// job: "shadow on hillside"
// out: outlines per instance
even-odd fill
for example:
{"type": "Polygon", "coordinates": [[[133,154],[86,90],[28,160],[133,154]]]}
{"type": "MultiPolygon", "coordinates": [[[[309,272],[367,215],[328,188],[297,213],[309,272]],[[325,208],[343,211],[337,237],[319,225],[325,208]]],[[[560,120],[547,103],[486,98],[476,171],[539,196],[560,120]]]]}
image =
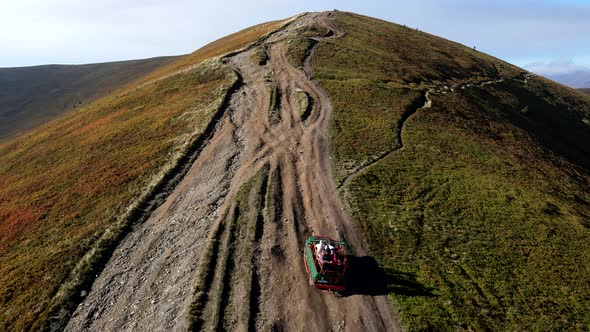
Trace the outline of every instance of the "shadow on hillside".
{"type": "Polygon", "coordinates": [[[435,297],[439,295],[431,293],[435,288],[427,287],[420,283],[416,279],[416,275],[412,273],[401,272],[390,269],[386,271],[388,287],[387,288],[389,293],[393,293],[398,295],[411,296],[431,297],[435,297]]]}
{"type": "Polygon", "coordinates": [[[488,109],[487,114],[498,121],[502,121],[497,114],[501,114],[512,124],[535,137],[542,146],[590,173],[590,147],[586,142],[590,141],[590,132],[586,123],[584,113],[578,110],[587,108],[588,103],[565,94],[562,96],[542,86],[538,87],[530,86],[524,87],[519,83],[508,81],[501,85],[488,87],[483,90],[477,90],[473,92],[476,97],[471,101],[479,103],[478,109],[488,109]],[[495,91],[499,91],[510,94],[518,98],[518,104],[510,104],[501,99],[495,91]]]}
{"type": "Polygon", "coordinates": [[[367,256],[360,257],[354,256],[349,256],[349,268],[347,276],[347,290],[346,295],[369,295],[373,296],[380,295],[386,295],[391,293],[409,296],[420,296],[433,297],[432,289],[427,287],[416,281],[415,274],[399,272],[389,269],[385,271],[381,268],[373,257],[367,256]]]}

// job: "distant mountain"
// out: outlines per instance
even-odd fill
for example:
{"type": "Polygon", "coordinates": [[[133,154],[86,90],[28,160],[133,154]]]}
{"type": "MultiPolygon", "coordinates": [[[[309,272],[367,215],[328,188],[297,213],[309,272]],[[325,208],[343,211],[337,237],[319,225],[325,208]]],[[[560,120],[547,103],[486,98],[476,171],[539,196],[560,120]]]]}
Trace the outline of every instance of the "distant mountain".
{"type": "Polygon", "coordinates": [[[0,68],[0,141],[10,138],[47,122],[68,111],[89,103],[116,90],[121,87],[160,67],[174,61],[178,57],[160,57],[149,59],[81,65],[48,65],[28,67],[6,68],[0,68]]]}
{"type": "Polygon", "coordinates": [[[551,74],[543,75],[548,78],[565,85],[574,88],[590,88],[590,70],[580,70],[575,72],[560,74],[551,74]]]}

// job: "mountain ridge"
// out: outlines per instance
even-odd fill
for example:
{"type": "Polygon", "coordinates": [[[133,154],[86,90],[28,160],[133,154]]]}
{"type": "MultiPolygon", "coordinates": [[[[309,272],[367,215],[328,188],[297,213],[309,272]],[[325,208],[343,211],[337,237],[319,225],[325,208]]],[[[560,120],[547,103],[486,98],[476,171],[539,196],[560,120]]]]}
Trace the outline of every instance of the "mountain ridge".
{"type": "Polygon", "coordinates": [[[175,61],[179,57],[157,57],[146,59],[98,63],[94,64],[74,65],[51,64],[47,65],[5,68],[0,68],[0,141],[5,141],[28,131],[74,109],[112,93],[135,79],[171,62],[175,61]]]}

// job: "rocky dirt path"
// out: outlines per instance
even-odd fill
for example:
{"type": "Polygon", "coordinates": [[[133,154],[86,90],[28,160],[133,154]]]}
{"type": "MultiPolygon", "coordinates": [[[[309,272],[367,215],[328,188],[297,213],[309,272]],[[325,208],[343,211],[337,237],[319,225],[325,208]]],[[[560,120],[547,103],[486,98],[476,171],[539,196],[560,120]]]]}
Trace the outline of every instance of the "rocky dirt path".
{"type": "Polygon", "coordinates": [[[248,330],[395,331],[400,329],[385,293],[364,291],[344,297],[310,288],[302,259],[303,242],[308,235],[317,234],[346,239],[357,256],[367,256],[366,247],[351,218],[345,212],[333,182],[327,132],[332,106],[326,92],[310,78],[309,59],[317,44],[310,49],[303,69],[293,68],[285,54],[289,37],[308,27],[319,25],[333,31],[329,36],[315,38],[319,43],[325,38],[337,38],[343,33],[331,22],[330,13],[311,13],[299,17],[256,45],[224,58],[224,63],[238,73],[241,79],[238,90],[233,91],[225,112],[212,137],[185,177],[161,206],[122,242],[67,326],[67,331],[151,331],[199,329],[206,330],[248,330]],[[266,52],[268,59],[263,65],[254,60],[259,52],[266,52]]]}

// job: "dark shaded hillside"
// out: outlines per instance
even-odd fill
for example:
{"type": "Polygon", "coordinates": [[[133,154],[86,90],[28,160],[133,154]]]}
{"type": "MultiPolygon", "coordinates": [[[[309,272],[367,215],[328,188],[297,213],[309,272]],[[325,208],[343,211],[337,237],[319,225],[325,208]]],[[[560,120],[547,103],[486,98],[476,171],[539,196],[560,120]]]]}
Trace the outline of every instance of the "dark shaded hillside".
{"type": "Polygon", "coordinates": [[[482,53],[423,32],[371,18],[347,13],[336,13],[335,20],[346,32],[345,36],[319,45],[312,61],[314,75],[328,91],[334,105],[331,133],[336,180],[375,257],[385,271],[388,291],[408,330],[580,330],[590,326],[590,267],[586,263],[590,258],[590,98],[482,53]]]}
{"type": "Polygon", "coordinates": [[[179,57],[159,57],[150,59],[82,65],[50,65],[14,68],[0,68],[0,141],[17,135],[49,121],[57,116],[110,93],[160,67],[175,61],[179,57]]]}

